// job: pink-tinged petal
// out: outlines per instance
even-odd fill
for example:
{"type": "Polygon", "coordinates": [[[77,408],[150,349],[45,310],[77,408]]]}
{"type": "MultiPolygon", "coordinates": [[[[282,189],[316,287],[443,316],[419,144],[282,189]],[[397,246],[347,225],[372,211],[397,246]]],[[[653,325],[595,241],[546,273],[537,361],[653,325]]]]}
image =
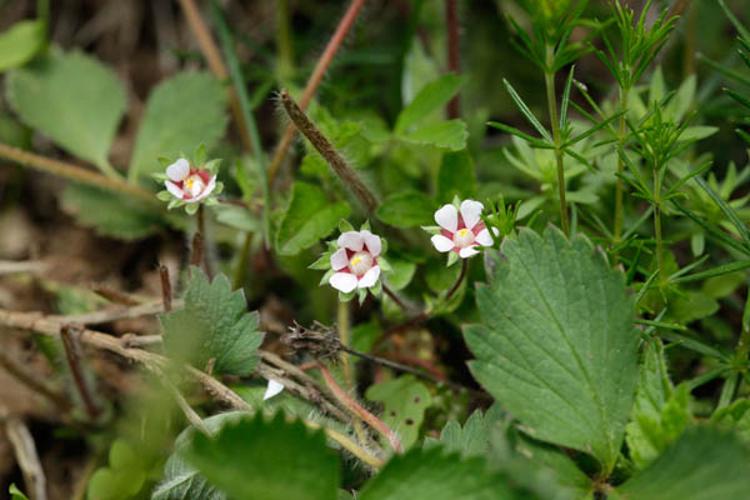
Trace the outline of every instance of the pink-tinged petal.
{"type": "Polygon", "coordinates": [[[176,161],[167,167],[166,172],[168,178],[174,181],[182,181],[189,175],[190,171],[190,166],[188,160],[181,158],[176,161]]]}
{"type": "Polygon", "coordinates": [[[460,206],[460,212],[466,228],[471,229],[480,221],[482,212],[484,207],[482,203],[474,200],[464,200],[460,206]]]}
{"type": "Polygon", "coordinates": [[[358,283],[358,288],[367,288],[371,287],[376,284],[380,275],[381,271],[380,266],[374,266],[367,271],[360,279],[358,283]]]}
{"type": "Polygon", "coordinates": [[[269,378],[267,387],[263,397],[264,401],[269,399],[279,394],[284,390],[284,386],[280,383],[274,380],[270,379],[269,378]]]}
{"type": "Polygon", "coordinates": [[[464,248],[460,250],[459,255],[460,257],[465,259],[473,256],[478,254],[480,252],[476,250],[475,246],[470,246],[464,248]]]}
{"type": "Polygon", "coordinates": [[[338,271],[347,267],[348,265],[348,259],[346,251],[343,247],[335,252],[331,255],[330,262],[331,266],[334,271],[338,271]]]}
{"type": "Polygon", "coordinates": [[[165,186],[169,193],[173,195],[174,197],[179,199],[183,199],[184,195],[184,194],[183,190],[178,187],[177,185],[170,181],[165,181],[165,186]]]}
{"type": "Polygon", "coordinates": [[[441,235],[435,235],[431,237],[431,241],[436,250],[443,253],[449,251],[453,249],[455,245],[453,241],[445,236],[441,235]]]}
{"type": "Polygon", "coordinates": [[[338,246],[357,252],[363,250],[364,240],[360,232],[356,231],[347,231],[340,235],[337,241],[338,246]]]}
{"type": "Polygon", "coordinates": [[[456,208],[450,204],[446,204],[436,211],[434,215],[434,218],[437,224],[443,228],[451,232],[455,232],[457,230],[458,222],[458,214],[456,208]]]}
{"type": "Polygon", "coordinates": [[[208,183],[201,193],[195,198],[195,202],[201,200],[209,196],[214,190],[216,186],[216,176],[212,176],[208,183]]]}
{"type": "Polygon", "coordinates": [[[483,246],[489,247],[493,245],[493,240],[487,228],[480,231],[475,238],[475,241],[483,246]]]}
{"type": "Polygon", "coordinates": [[[377,257],[381,254],[382,246],[381,238],[367,230],[363,230],[359,232],[364,241],[366,248],[373,257],[377,257]]]}
{"type": "Polygon", "coordinates": [[[351,273],[341,272],[336,272],[329,280],[329,284],[334,288],[339,291],[344,293],[348,293],[352,291],[357,288],[358,282],[357,277],[351,273]]]}

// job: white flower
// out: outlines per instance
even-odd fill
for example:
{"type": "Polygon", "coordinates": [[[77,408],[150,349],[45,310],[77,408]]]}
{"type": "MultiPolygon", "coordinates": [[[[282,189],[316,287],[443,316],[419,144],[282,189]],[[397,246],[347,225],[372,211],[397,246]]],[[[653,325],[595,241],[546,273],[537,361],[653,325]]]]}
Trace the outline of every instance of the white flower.
{"type": "MultiPolygon", "coordinates": [[[[440,227],[440,233],[431,237],[432,243],[437,250],[444,253],[452,251],[456,253],[462,258],[466,259],[479,253],[477,247],[481,245],[487,247],[492,246],[493,242],[492,236],[480,218],[484,207],[482,203],[474,200],[464,200],[458,209],[452,204],[446,204],[436,211],[434,216],[435,220],[440,227]]],[[[495,235],[499,233],[498,229],[492,228],[495,235]]]]}
{"type": "Polygon", "coordinates": [[[188,160],[181,158],[176,161],[167,167],[166,174],[168,178],[165,182],[165,187],[174,197],[187,203],[192,203],[197,202],[209,196],[214,190],[216,186],[216,175],[212,175],[208,170],[203,170],[190,167],[188,160]]]}
{"type": "Polygon", "coordinates": [[[264,401],[269,399],[279,394],[284,390],[284,386],[280,383],[274,380],[270,379],[269,378],[267,387],[263,397],[264,401]]]}
{"type": "Polygon", "coordinates": [[[330,256],[330,265],[335,273],[329,278],[329,284],[334,288],[343,293],[349,293],[357,289],[364,289],[372,287],[377,283],[381,273],[381,268],[377,261],[382,249],[381,238],[373,234],[368,229],[359,231],[347,231],[341,234],[337,241],[338,249],[330,256]]]}

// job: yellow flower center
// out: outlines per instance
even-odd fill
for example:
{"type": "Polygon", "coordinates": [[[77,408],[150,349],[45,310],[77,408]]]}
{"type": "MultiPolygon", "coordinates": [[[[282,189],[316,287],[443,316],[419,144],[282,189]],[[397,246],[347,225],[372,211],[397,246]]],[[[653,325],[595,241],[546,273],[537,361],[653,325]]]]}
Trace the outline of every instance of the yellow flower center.
{"type": "Polygon", "coordinates": [[[475,237],[473,232],[466,228],[462,228],[454,233],[453,237],[453,241],[455,245],[459,248],[464,248],[474,244],[475,237]]]}
{"type": "Polygon", "coordinates": [[[352,257],[349,262],[349,267],[353,274],[360,276],[365,274],[369,269],[373,267],[374,261],[371,255],[367,252],[356,252],[352,257]]]}

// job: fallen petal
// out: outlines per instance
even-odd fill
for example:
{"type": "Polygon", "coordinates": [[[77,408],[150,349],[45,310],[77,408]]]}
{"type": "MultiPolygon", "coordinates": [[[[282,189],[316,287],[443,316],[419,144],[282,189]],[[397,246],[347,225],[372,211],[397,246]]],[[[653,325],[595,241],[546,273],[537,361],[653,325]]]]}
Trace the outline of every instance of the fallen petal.
{"type": "Polygon", "coordinates": [[[270,379],[269,378],[267,387],[263,397],[264,401],[269,399],[279,394],[284,390],[284,386],[280,383],[274,380],[270,379]]]}

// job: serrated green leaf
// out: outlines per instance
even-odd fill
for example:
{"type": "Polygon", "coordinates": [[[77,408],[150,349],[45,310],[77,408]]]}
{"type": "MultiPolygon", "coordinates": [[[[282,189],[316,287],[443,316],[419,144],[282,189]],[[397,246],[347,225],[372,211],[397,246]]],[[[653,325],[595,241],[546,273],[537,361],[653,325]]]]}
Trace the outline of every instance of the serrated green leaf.
{"type": "Polygon", "coordinates": [[[432,397],[426,386],[420,382],[412,375],[404,375],[397,378],[370,386],[366,393],[367,399],[383,403],[383,421],[400,436],[403,447],[409,449],[417,440],[426,409],[432,404],[432,397]]]}
{"type": "Polygon", "coordinates": [[[285,422],[283,415],[279,413],[274,419],[266,421],[262,415],[228,422],[212,438],[196,432],[184,453],[188,461],[197,467],[210,482],[218,486],[230,496],[239,499],[261,498],[268,500],[304,499],[309,500],[336,500],[340,471],[336,453],[326,446],[325,435],[320,431],[311,432],[300,422],[285,422]]]}
{"type": "Polygon", "coordinates": [[[0,35],[0,72],[23,65],[30,60],[40,51],[44,48],[46,40],[46,23],[40,20],[29,20],[18,22],[0,35]]]}
{"type": "MultiPolygon", "coordinates": [[[[439,440],[434,440],[435,444],[439,443],[443,445],[445,450],[454,453],[460,453],[463,457],[484,456],[488,453],[491,443],[492,428],[501,422],[503,413],[500,406],[496,403],[486,411],[477,410],[473,412],[462,426],[456,420],[450,420],[442,429],[439,440]]],[[[434,441],[426,441],[432,445],[434,441]]]]}
{"type": "Polygon", "coordinates": [[[605,257],[586,239],[580,236],[569,242],[559,230],[550,226],[541,237],[528,229],[521,230],[517,239],[506,239],[502,247],[505,259],[488,272],[491,278],[489,285],[477,286],[477,301],[482,323],[465,328],[465,339],[477,359],[470,363],[471,372],[488,391],[522,422],[525,430],[535,438],[587,452],[596,457],[607,471],[611,470],[618,456],[637,381],[637,335],[633,327],[634,313],[632,299],[626,293],[624,275],[611,269],[605,257]]]}
{"type": "Polygon", "coordinates": [[[164,332],[163,337],[165,350],[170,357],[190,362],[202,370],[211,359],[214,365],[214,373],[222,374],[245,375],[250,374],[258,361],[257,351],[263,339],[263,334],[258,331],[259,317],[257,312],[248,313],[244,293],[240,290],[232,291],[229,279],[224,275],[218,275],[211,282],[201,269],[194,267],[190,270],[191,275],[184,297],[184,308],[159,316],[164,332]]]}
{"type": "Polygon", "coordinates": [[[281,222],[276,237],[276,246],[279,253],[283,255],[295,255],[317,243],[335,230],[340,220],[350,215],[350,206],[345,202],[330,202],[323,191],[318,186],[298,181],[293,186],[292,198],[281,222]]]}
{"type": "Polygon", "coordinates": [[[474,198],[477,193],[477,182],[474,163],[467,151],[460,151],[453,153],[448,153],[444,154],[441,163],[437,181],[437,201],[440,203],[450,203],[455,195],[461,199],[474,198]]]}
{"type": "Polygon", "coordinates": [[[65,53],[59,50],[52,50],[46,56],[23,68],[14,70],[8,75],[7,88],[8,100],[15,111],[25,123],[46,135],[70,153],[91,162],[107,173],[114,173],[108,161],[108,154],[126,104],[125,92],[122,84],[113,71],[95,59],[77,51],[65,53]]]}
{"type": "Polygon", "coordinates": [[[746,445],[750,445],[750,399],[738,399],[728,406],[717,411],[711,418],[711,422],[721,429],[730,430],[734,430],[738,436],[746,445]]]}
{"type": "Polygon", "coordinates": [[[412,131],[405,132],[397,136],[407,142],[424,145],[429,145],[454,151],[458,151],[465,148],[468,135],[467,127],[465,122],[459,119],[435,122],[426,124],[412,131]]]}
{"type": "Polygon", "coordinates": [[[750,452],[732,435],[707,427],[699,427],[689,430],[646,469],[632,478],[617,489],[612,498],[640,500],[694,500],[739,499],[746,498],[750,487],[750,452]]]}
{"type": "Polygon", "coordinates": [[[178,154],[192,152],[201,142],[209,150],[222,136],[227,122],[226,109],[226,92],[221,83],[210,74],[202,72],[183,72],[159,84],[150,94],[138,132],[128,172],[128,179],[134,180],[162,170],[158,160],[160,156],[176,157],[178,154]]]}
{"type": "Polygon", "coordinates": [[[435,204],[434,200],[425,194],[415,190],[410,190],[391,195],[385,199],[377,209],[377,217],[382,221],[395,227],[408,228],[429,224],[432,220],[433,213],[435,209],[435,204]]]}
{"type": "Polygon", "coordinates": [[[74,215],[80,224],[89,227],[93,227],[96,232],[102,235],[127,240],[139,239],[154,233],[163,223],[161,215],[157,212],[151,210],[141,202],[116,194],[93,187],[79,184],[69,184],[63,191],[61,202],[65,211],[74,215]]]}
{"type": "Polygon", "coordinates": [[[488,471],[485,461],[479,458],[461,459],[458,454],[446,455],[440,446],[426,450],[416,448],[403,455],[393,457],[386,465],[381,472],[367,483],[358,497],[362,500],[485,500],[515,498],[503,477],[488,471]]]}
{"type": "Polygon", "coordinates": [[[447,102],[457,93],[464,81],[462,77],[452,74],[447,74],[424,86],[419,92],[411,103],[402,110],[397,119],[395,128],[394,130],[396,134],[402,134],[425,119],[438,110],[444,107],[447,102]]]}

